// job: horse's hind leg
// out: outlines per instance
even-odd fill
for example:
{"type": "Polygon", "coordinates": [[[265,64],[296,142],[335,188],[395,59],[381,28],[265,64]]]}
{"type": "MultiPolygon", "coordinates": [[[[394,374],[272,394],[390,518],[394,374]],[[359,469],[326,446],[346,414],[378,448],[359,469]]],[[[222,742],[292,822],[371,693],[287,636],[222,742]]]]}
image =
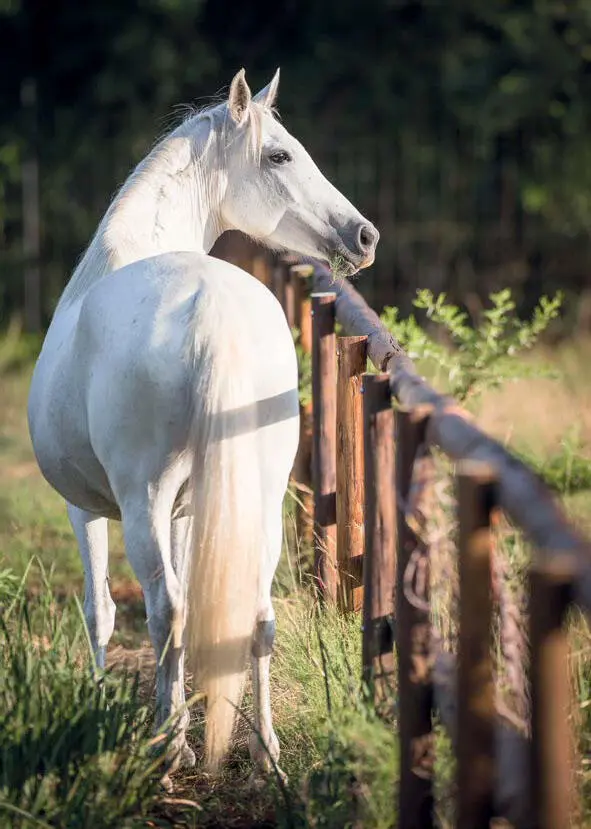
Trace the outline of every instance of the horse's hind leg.
{"type": "MultiPolygon", "coordinates": [[[[156,685],[156,724],[157,728],[176,714],[185,704],[183,666],[184,646],[183,641],[185,606],[183,587],[173,564],[170,506],[147,496],[139,502],[127,503],[122,510],[123,531],[127,555],[144,592],[149,633],[155,652],[157,662],[156,685]]],[[[189,720],[189,714],[185,709],[171,725],[175,732],[171,746],[172,770],[182,763],[194,764],[194,754],[186,745],[185,731],[189,720]]],[[[172,535],[180,534],[175,540],[178,575],[182,575],[182,555],[178,552],[184,544],[182,527],[176,527],[172,535]]]]}
{"type": "Polygon", "coordinates": [[[107,519],[85,511],[68,503],[67,507],[68,515],[77,539],[85,573],[85,588],[84,611],[87,626],[98,669],[105,667],[106,649],[114,629],[115,613],[115,605],[111,597],[108,584],[108,526],[107,519]]]}
{"type": "Polygon", "coordinates": [[[284,779],[285,776],[277,764],[280,752],[279,742],[273,728],[270,687],[270,665],[275,635],[275,616],[271,599],[271,586],[281,549],[282,530],[281,507],[268,523],[267,538],[267,550],[261,551],[264,557],[261,578],[259,606],[253,639],[251,655],[253,679],[254,717],[254,729],[249,739],[249,751],[255,767],[251,782],[258,782],[260,775],[275,771],[284,779]]]}
{"type": "MultiPolygon", "coordinates": [[[[184,627],[187,607],[186,599],[187,572],[189,564],[189,551],[191,527],[192,522],[189,517],[182,517],[173,520],[171,528],[171,542],[172,564],[183,591],[183,627],[184,627]]],[[[180,683],[179,694],[179,705],[183,707],[185,703],[184,680],[184,646],[180,651],[177,669],[180,683]]],[[[181,763],[186,766],[194,766],[196,761],[195,754],[185,741],[181,750],[181,763]]],[[[188,710],[183,710],[180,717],[183,731],[189,726],[190,714],[188,710]]]]}
{"type": "Polygon", "coordinates": [[[283,778],[283,774],[277,765],[280,752],[279,742],[273,728],[270,692],[270,665],[275,635],[275,618],[270,596],[261,608],[258,615],[252,645],[253,696],[254,700],[254,729],[249,738],[249,747],[251,758],[255,766],[253,781],[262,773],[266,773],[276,770],[283,778]]]}

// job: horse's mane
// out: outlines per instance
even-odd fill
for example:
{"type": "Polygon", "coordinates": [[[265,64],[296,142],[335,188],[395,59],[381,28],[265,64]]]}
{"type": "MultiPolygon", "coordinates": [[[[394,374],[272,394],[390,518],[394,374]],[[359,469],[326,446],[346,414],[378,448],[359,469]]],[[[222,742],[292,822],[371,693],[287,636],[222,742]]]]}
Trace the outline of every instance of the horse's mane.
{"type": "MultiPolygon", "coordinates": [[[[141,198],[143,203],[138,212],[140,220],[150,206],[155,210],[164,192],[164,185],[169,177],[182,176],[192,164],[200,164],[215,138],[220,151],[228,146],[228,132],[234,126],[225,101],[212,103],[202,108],[191,107],[179,125],[157,141],[150,152],[134,169],[113,198],[90,243],[80,260],[58,303],[58,309],[70,305],[86,292],[92,283],[121,266],[118,247],[133,244],[133,232],[124,218],[130,213],[130,205],[141,198]],[[201,129],[202,125],[207,125],[207,129],[201,129]]],[[[264,114],[274,114],[272,110],[260,103],[252,101],[249,110],[247,126],[249,140],[241,142],[243,153],[258,163],[262,147],[264,114]]]]}

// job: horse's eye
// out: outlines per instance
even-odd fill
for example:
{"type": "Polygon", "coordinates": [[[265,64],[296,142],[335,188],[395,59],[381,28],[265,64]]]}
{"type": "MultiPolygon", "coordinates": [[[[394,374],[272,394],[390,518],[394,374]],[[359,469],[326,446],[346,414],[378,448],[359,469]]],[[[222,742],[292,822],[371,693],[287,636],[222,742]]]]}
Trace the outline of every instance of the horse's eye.
{"type": "Polygon", "coordinates": [[[270,161],[274,164],[281,165],[290,162],[292,159],[290,154],[286,151],[281,150],[274,153],[269,156],[270,161]]]}

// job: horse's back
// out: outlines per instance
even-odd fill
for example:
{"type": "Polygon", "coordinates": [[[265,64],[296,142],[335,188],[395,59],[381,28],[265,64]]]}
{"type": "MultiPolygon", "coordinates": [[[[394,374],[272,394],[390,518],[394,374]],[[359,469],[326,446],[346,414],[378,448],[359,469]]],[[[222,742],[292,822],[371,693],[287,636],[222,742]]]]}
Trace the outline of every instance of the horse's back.
{"type": "Polygon", "coordinates": [[[295,366],[293,342],[284,314],[277,300],[262,283],[236,266],[206,255],[188,252],[165,254],[134,263],[101,280],[84,299],[77,328],[78,350],[108,356],[110,366],[141,377],[146,375],[168,395],[175,384],[186,382],[195,355],[206,346],[215,349],[222,338],[232,338],[237,347],[246,348],[253,355],[252,374],[257,390],[268,382],[269,374],[280,384],[293,381],[295,366]],[[282,368],[290,376],[281,379],[282,368]]]}
{"type": "Polygon", "coordinates": [[[70,501],[69,481],[77,492],[103,479],[98,504],[107,499],[120,502],[120,491],[128,486],[128,476],[150,480],[164,474],[171,458],[186,458],[190,432],[192,401],[199,367],[194,358],[207,349],[212,355],[214,369],[216,349],[228,346],[248,350],[253,397],[259,400],[288,396],[291,409],[297,385],[297,369],[290,332],[279,304],[263,284],[233,265],[196,253],[163,254],[127,266],[97,281],[81,300],[75,321],[76,309],[62,309],[55,317],[39,366],[41,394],[31,391],[37,407],[44,406],[53,414],[38,431],[42,432],[35,449],[46,476],[70,501]],[[63,456],[76,440],[76,467],[71,469],[63,456]],[[60,334],[60,314],[69,330],[60,334]]]}

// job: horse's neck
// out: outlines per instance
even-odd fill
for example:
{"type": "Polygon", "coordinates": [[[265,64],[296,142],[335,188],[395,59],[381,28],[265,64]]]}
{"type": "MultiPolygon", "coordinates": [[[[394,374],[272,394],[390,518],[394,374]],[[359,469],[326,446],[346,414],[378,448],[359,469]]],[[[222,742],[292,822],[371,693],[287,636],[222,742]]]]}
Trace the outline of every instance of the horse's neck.
{"type": "MultiPolygon", "coordinates": [[[[205,149],[203,155],[196,161],[194,149],[196,137],[180,133],[174,134],[141,163],[124,187],[107,218],[103,242],[108,252],[112,268],[118,268],[147,256],[178,250],[205,252],[210,249],[219,234],[217,210],[219,198],[212,198],[215,189],[212,185],[219,176],[211,150],[205,149]]],[[[205,122],[204,130],[209,128],[205,122]]]]}
{"type": "MultiPolygon", "coordinates": [[[[209,141],[205,134],[202,147],[195,143],[195,130],[191,138],[181,127],[144,159],[129,178],[105,215],[90,245],[62,295],[59,305],[69,304],[84,295],[93,284],[107,274],[133,262],[159,254],[174,251],[208,252],[222,231],[218,208],[224,185],[223,173],[217,166],[215,141],[209,141]]],[[[204,118],[204,131],[211,127],[204,118]]]]}

